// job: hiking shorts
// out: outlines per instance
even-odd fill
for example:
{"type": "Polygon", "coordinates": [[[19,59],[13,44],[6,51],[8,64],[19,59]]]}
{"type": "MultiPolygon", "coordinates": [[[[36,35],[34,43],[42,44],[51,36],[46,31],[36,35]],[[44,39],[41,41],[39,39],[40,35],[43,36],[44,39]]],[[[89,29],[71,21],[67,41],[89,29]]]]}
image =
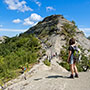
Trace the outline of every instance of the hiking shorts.
{"type": "Polygon", "coordinates": [[[73,53],[70,57],[70,61],[69,64],[74,64],[73,53]]]}

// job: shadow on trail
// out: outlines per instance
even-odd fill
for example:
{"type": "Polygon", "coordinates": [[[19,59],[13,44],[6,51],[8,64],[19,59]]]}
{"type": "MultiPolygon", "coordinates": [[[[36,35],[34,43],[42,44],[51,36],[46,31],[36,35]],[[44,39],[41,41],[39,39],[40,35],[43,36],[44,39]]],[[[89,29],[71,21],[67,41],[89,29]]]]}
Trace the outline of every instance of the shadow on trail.
{"type": "Polygon", "coordinates": [[[64,77],[59,75],[55,75],[53,76],[49,76],[45,78],[62,78],[64,77]]]}
{"type": "Polygon", "coordinates": [[[70,77],[66,76],[55,75],[51,75],[53,76],[49,76],[45,78],[63,78],[70,79],[70,77]]]}
{"type": "Polygon", "coordinates": [[[36,78],[38,79],[33,79],[36,81],[43,79],[41,78],[36,78]]]}
{"type": "MultiPolygon", "coordinates": [[[[72,79],[70,77],[66,76],[54,75],[50,76],[44,77],[48,79],[55,78],[61,78],[72,79]]],[[[38,81],[44,78],[38,78],[33,80],[38,81]]]]}

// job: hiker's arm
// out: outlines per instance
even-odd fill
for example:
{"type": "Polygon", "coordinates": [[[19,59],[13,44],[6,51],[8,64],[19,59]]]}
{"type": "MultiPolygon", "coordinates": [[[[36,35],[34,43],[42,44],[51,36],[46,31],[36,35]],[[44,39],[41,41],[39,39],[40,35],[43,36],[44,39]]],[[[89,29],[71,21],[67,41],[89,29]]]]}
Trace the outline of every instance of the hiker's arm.
{"type": "Polygon", "coordinates": [[[67,62],[69,63],[71,54],[72,51],[69,51],[67,62]]]}

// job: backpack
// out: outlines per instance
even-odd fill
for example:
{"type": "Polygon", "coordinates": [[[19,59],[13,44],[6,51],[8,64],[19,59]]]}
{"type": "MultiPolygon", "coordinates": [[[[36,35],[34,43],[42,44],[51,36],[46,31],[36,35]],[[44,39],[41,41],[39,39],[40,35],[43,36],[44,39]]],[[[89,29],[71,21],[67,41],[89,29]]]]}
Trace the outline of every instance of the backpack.
{"type": "Polygon", "coordinates": [[[76,46],[73,47],[72,45],[72,47],[74,51],[73,55],[76,62],[80,62],[81,58],[81,50],[76,46]]]}

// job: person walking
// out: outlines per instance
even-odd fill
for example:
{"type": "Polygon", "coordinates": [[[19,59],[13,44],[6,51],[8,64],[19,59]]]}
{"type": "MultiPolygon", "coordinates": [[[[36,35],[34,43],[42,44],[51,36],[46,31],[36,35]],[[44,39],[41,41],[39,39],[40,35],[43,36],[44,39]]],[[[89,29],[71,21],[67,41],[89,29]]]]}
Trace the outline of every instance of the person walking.
{"type": "Polygon", "coordinates": [[[74,78],[75,77],[78,78],[79,77],[78,74],[78,70],[77,70],[75,58],[73,54],[74,54],[74,51],[73,46],[75,49],[76,46],[74,37],[73,39],[72,37],[69,41],[69,46],[68,50],[69,50],[68,56],[68,60],[66,61],[70,64],[70,68],[71,74],[69,78],[74,78]],[[75,72],[75,76],[74,77],[74,72],[75,72]]]}

